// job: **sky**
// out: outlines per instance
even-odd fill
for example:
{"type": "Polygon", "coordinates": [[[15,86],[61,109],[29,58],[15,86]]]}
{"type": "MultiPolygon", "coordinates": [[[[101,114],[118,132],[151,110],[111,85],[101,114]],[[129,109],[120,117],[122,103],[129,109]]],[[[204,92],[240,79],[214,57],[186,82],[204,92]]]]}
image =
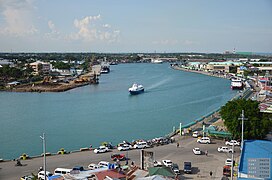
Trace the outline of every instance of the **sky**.
{"type": "Polygon", "coordinates": [[[185,52],[222,53],[226,50],[232,51],[234,48],[238,51],[259,52],[272,52],[272,0],[171,0],[59,0],[0,0],[0,52],[86,52],[109,53],[158,53],[185,52]]]}

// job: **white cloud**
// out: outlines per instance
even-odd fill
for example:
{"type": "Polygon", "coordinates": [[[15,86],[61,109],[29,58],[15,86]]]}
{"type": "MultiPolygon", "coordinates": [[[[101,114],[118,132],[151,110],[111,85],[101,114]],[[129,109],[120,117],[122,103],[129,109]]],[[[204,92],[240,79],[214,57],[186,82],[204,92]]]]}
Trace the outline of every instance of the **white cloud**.
{"type": "Polygon", "coordinates": [[[0,0],[1,17],[2,15],[5,23],[1,26],[0,27],[0,33],[7,35],[20,36],[28,35],[30,34],[34,34],[38,32],[37,28],[34,26],[33,21],[33,11],[35,8],[33,5],[33,1],[31,0],[8,0],[10,1],[4,0],[0,0]]]}
{"type": "Polygon", "coordinates": [[[119,38],[120,32],[119,30],[113,30],[111,29],[111,25],[107,24],[101,24],[101,15],[96,15],[98,16],[87,16],[79,20],[77,19],[74,20],[74,26],[79,30],[75,33],[70,34],[69,39],[76,40],[89,41],[89,42],[98,40],[102,41],[111,42],[115,42],[119,38]],[[106,31],[105,29],[106,27],[106,31]]]}
{"type": "Polygon", "coordinates": [[[51,32],[45,34],[45,38],[52,39],[61,39],[60,32],[56,29],[55,25],[52,20],[49,20],[48,22],[48,26],[51,32]]]}

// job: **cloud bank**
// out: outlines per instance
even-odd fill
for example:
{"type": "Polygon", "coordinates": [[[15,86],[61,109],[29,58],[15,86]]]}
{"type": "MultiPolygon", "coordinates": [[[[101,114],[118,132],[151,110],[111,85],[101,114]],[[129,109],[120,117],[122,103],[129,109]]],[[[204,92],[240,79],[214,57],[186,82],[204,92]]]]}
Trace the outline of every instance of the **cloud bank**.
{"type": "Polygon", "coordinates": [[[101,16],[100,14],[96,16],[87,16],[81,19],[75,19],[74,22],[74,26],[77,30],[77,32],[76,33],[72,33],[69,35],[69,39],[76,40],[80,40],[88,42],[96,41],[96,40],[109,42],[116,42],[118,39],[120,34],[120,30],[113,30],[110,24],[101,24],[101,16]]]}
{"type": "Polygon", "coordinates": [[[18,36],[22,36],[34,34],[38,32],[37,28],[34,26],[33,21],[33,11],[35,8],[33,4],[33,0],[11,0],[7,1],[3,0],[0,0],[0,6],[1,14],[3,18],[4,22],[0,27],[0,33],[7,35],[18,36]]]}

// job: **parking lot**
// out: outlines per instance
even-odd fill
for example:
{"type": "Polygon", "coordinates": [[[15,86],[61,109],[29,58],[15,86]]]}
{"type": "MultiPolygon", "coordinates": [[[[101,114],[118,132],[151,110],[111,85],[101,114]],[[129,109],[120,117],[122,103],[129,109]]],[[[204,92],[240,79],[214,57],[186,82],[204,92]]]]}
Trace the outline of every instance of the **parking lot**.
{"type": "MultiPolygon", "coordinates": [[[[225,146],[225,142],[221,140],[212,139],[212,144],[200,144],[196,142],[196,138],[191,137],[187,136],[188,137],[176,137],[176,142],[174,143],[169,144],[146,149],[148,151],[153,151],[156,160],[159,161],[167,159],[171,160],[174,163],[178,164],[179,168],[181,171],[180,179],[221,179],[222,175],[223,167],[227,158],[231,158],[231,153],[218,153],[217,148],[221,146],[225,146]],[[187,174],[183,173],[183,163],[186,161],[190,161],[192,164],[192,174],[187,174]],[[202,155],[195,155],[191,150],[195,147],[199,147],[204,153],[206,150],[209,154],[202,153],[202,155]],[[176,143],[177,141],[179,144],[178,148],[176,143]],[[212,170],[212,176],[209,175],[212,170]]],[[[80,165],[86,167],[91,163],[97,163],[102,160],[112,162],[111,158],[111,154],[116,153],[121,153],[116,149],[111,152],[100,154],[96,154],[91,151],[86,151],[75,153],[63,155],[49,156],[47,158],[47,170],[52,172],[57,168],[72,168],[77,165],[80,165]]],[[[32,173],[37,174],[39,167],[43,165],[43,158],[34,158],[34,159],[22,161],[22,164],[25,166],[16,167],[14,161],[4,162],[0,163],[0,179],[11,180],[18,179],[22,176],[27,175],[32,173]]],[[[129,150],[131,151],[120,152],[123,153],[130,158],[129,163],[133,160],[136,165],[140,165],[140,150],[129,150]]],[[[239,147],[235,147],[234,159],[238,163],[240,152],[239,147]]],[[[120,163],[125,164],[125,162],[123,161],[120,163]]]]}

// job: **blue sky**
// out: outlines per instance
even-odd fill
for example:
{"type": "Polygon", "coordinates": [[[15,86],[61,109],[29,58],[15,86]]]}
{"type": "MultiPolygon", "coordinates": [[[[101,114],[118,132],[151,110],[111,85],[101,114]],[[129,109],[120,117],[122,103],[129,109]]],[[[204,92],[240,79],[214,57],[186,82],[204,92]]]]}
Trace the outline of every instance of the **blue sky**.
{"type": "Polygon", "coordinates": [[[113,52],[117,53],[128,52],[140,52],[144,53],[157,52],[203,52],[207,53],[216,52],[221,52],[235,48],[239,51],[266,52],[272,52],[272,0],[266,0],[185,0],[139,0],[135,1],[131,0],[0,0],[0,52],[113,52]]]}

